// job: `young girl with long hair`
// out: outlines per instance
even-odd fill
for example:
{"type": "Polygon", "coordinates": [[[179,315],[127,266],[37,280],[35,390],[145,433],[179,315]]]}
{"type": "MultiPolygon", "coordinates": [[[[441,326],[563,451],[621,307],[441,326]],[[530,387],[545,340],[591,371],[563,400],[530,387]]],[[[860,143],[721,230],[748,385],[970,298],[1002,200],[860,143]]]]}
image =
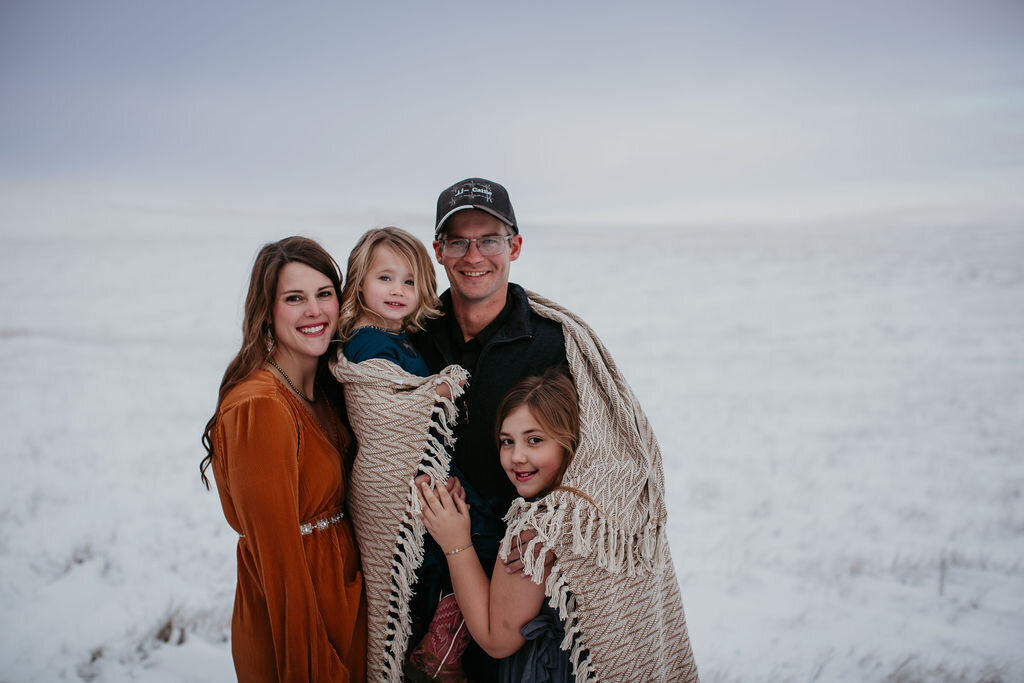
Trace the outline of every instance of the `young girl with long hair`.
{"type": "Polygon", "coordinates": [[[564,336],[569,377],[530,379],[515,388],[498,411],[500,464],[520,496],[512,501],[504,517],[507,527],[498,554],[505,561],[518,549],[524,576],[495,571],[490,584],[468,541],[469,509],[439,488],[421,487],[424,523],[446,553],[456,595],[474,638],[497,656],[517,652],[500,666],[501,681],[538,680],[650,680],[696,683],[699,679],[667,536],[664,478],[660,447],[641,406],[600,340],[576,315],[535,294],[529,294],[530,309],[561,324],[564,336]],[[553,671],[543,662],[556,661],[553,671]]]}
{"type": "Polygon", "coordinates": [[[200,466],[203,481],[209,486],[206,473],[211,466],[227,522],[239,535],[237,550],[237,586],[231,630],[233,658],[239,682],[312,681],[363,681],[365,677],[366,606],[353,529],[345,511],[346,477],[345,458],[353,440],[339,417],[339,388],[327,372],[326,354],[337,330],[341,279],[337,264],[319,244],[304,237],[291,237],[263,246],[255,259],[246,296],[242,346],[223,376],[215,412],[202,435],[207,454],[200,466]]]}
{"type": "MultiPolygon", "coordinates": [[[[489,580],[471,544],[469,506],[440,487],[435,491],[425,482],[420,489],[424,525],[445,553],[456,597],[471,636],[490,656],[500,659],[499,672],[502,681],[538,680],[553,681],[572,681],[568,652],[558,648],[565,633],[556,612],[544,604],[544,584],[522,573],[512,574],[501,571],[499,558],[489,580]]],[[[510,389],[499,405],[495,419],[501,466],[521,498],[534,501],[561,487],[562,478],[573,458],[579,442],[579,409],[575,386],[564,368],[552,368],[542,375],[524,378],[510,389]]],[[[588,499],[581,491],[572,491],[588,499]]]]}

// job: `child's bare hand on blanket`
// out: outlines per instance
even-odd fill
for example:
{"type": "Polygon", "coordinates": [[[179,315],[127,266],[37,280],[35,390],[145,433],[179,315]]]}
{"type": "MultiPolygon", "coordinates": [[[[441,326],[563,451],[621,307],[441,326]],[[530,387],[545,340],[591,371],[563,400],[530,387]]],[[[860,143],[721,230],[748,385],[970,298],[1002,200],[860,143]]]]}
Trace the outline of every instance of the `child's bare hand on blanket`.
{"type": "Polygon", "coordinates": [[[432,489],[428,482],[422,482],[418,491],[422,510],[421,516],[428,531],[441,548],[449,555],[454,555],[453,551],[457,552],[468,547],[471,543],[470,538],[470,525],[469,506],[460,498],[451,496],[445,487],[441,486],[432,489]]]}
{"type": "MultiPolygon", "coordinates": [[[[435,388],[436,393],[441,397],[448,399],[452,399],[452,391],[450,386],[444,382],[440,382],[435,388]]],[[[466,380],[458,380],[459,387],[465,387],[466,380]]]]}
{"type": "MultiPolygon", "coordinates": [[[[531,530],[524,530],[518,536],[513,539],[507,560],[502,560],[507,574],[522,572],[524,568],[522,560],[522,553],[528,543],[538,534],[531,530]]],[[[548,552],[545,557],[545,567],[548,568],[554,563],[555,558],[553,552],[548,552]]],[[[535,557],[539,554],[541,547],[539,543],[534,550],[535,557]]]]}
{"type": "MultiPolygon", "coordinates": [[[[445,487],[452,497],[458,497],[465,501],[466,497],[465,490],[457,477],[449,476],[445,482],[445,487]]],[[[425,483],[430,483],[430,476],[426,474],[419,474],[414,480],[417,490],[425,483]]]]}

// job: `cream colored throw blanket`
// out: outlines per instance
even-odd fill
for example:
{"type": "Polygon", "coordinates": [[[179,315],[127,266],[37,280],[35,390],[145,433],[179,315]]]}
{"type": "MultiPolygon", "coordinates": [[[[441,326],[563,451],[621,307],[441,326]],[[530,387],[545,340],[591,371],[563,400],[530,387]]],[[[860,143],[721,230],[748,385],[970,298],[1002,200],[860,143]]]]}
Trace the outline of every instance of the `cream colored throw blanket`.
{"type": "MultiPolygon", "coordinates": [[[[666,538],[663,470],[659,447],[642,409],[597,336],[576,316],[538,295],[527,292],[532,310],[563,325],[568,362],[579,394],[581,430],[579,449],[563,480],[563,486],[584,492],[591,502],[571,491],[557,490],[537,501],[515,500],[505,519],[509,527],[500,550],[505,558],[517,533],[530,528],[539,534],[526,548],[544,550],[536,560],[526,551],[526,573],[542,582],[544,553],[553,552],[556,558],[544,590],[567,624],[562,648],[570,650],[577,681],[698,681],[679,591],[666,538]]],[[[331,369],[344,384],[349,417],[360,446],[350,485],[349,504],[361,551],[369,611],[367,680],[399,681],[409,636],[409,599],[423,554],[423,527],[411,478],[424,470],[440,481],[446,479],[450,457],[428,431],[433,415],[442,424],[442,439],[449,440],[456,410],[449,400],[436,403],[435,385],[442,380],[458,388],[453,379],[415,377],[380,359],[350,364],[340,352],[331,369]]],[[[465,376],[459,367],[445,369],[456,380],[465,376]]]]}
{"type": "Polygon", "coordinates": [[[368,606],[367,681],[400,681],[411,628],[409,607],[418,568],[422,565],[426,530],[419,516],[420,506],[412,479],[424,472],[434,481],[446,481],[451,458],[443,444],[453,444],[452,428],[457,414],[453,401],[438,397],[435,387],[445,381],[456,399],[464,392],[458,382],[469,376],[460,366],[451,366],[438,375],[421,377],[408,373],[390,361],[378,358],[351,364],[340,349],[330,364],[333,375],[343,383],[348,416],[359,446],[349,482],[347,498],[361,557],[368,606]]]}
{"type": "Polygon", "coordinates": [[[532,310],[563,325],[566,355],[577,390],[580,409],[580,441],[575,457],[563,477],[562,486],[584,492],[591,502],[571,491],[557,490],[532,503],[517,498],[505,518],[508,528],[499,553],[504,559],[519,532],[530,529],[539,533],[525,549],[526,571],[539,584],[543,575],[543,552],[535,561],[530,550],[538,545],[556,556],[544,590],[567,624],[562,649],[570,649],[577,681],[698,681],[678,585],[667,542],[663,468],[659,446],[643,410],[598,337],[582,320],[549,300],[528,292],[532,310]]]}

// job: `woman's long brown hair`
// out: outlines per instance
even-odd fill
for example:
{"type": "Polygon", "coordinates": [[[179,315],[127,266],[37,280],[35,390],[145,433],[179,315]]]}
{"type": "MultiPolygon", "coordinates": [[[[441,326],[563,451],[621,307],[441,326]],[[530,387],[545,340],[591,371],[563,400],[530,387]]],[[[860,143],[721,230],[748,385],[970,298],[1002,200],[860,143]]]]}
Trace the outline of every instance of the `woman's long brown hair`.
{"type": "MultiPolygon", "coordinates": [[[[212,436],[220,406],[228,392],[251,373],[265,364],[271,353],[271,335],[273,303],[276,297],[279,273],[286,264],[293,262],[305,264],[329,278],[334,287],[338,302],[343,284],[338,264],[320,244],[309,238],[293,236],[263,246],[257,254],[250,278],[242,327],[242,342],[240,350],[228,365],[221,382],[215,412],[207,423],[202,436],[202,442],[207,454],[200,463],[201,480],[210,489],[206,471],[215,456],[212,436]]],[[[317,382],[327,394],[336,398],[340,393],[340,386],[326,370],[328,353],[321,358],[317,382]]]]}

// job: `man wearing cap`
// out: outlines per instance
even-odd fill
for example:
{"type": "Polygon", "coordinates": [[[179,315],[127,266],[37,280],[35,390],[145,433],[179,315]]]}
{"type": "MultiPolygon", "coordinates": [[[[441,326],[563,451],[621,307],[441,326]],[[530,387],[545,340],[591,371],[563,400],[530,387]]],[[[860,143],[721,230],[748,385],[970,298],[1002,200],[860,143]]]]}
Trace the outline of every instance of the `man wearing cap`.
{"type": "MultiPolygon", "coordinates": [[[[501,519],[517,495],[499,463],[494,423],[497,406],[509,388],[522,377],[540,374],[549,367],[566,364],[562,326],[531,311],[524,288],[509,282],[510,263],[519,257],[523,242],[507,190],[500,184],[480,178],[468,178],[442,191],[437,204],[434,250],[447,275],[451,287],[440,296],[442,316],[429,322],[425,331],[415,336],[413,341],[433,373],[453,363],[463,366],[472,374],[462,405],[453,459],[477,500],[470,499],[475,526],[480,519],[483,529],[474,528],[474,545],[483,567],[492,568],[504,530],[501,519]]],[[[493,661],[473,645],[462,660],[472,680],[494,680],[497,676],[493,661]]]]}

